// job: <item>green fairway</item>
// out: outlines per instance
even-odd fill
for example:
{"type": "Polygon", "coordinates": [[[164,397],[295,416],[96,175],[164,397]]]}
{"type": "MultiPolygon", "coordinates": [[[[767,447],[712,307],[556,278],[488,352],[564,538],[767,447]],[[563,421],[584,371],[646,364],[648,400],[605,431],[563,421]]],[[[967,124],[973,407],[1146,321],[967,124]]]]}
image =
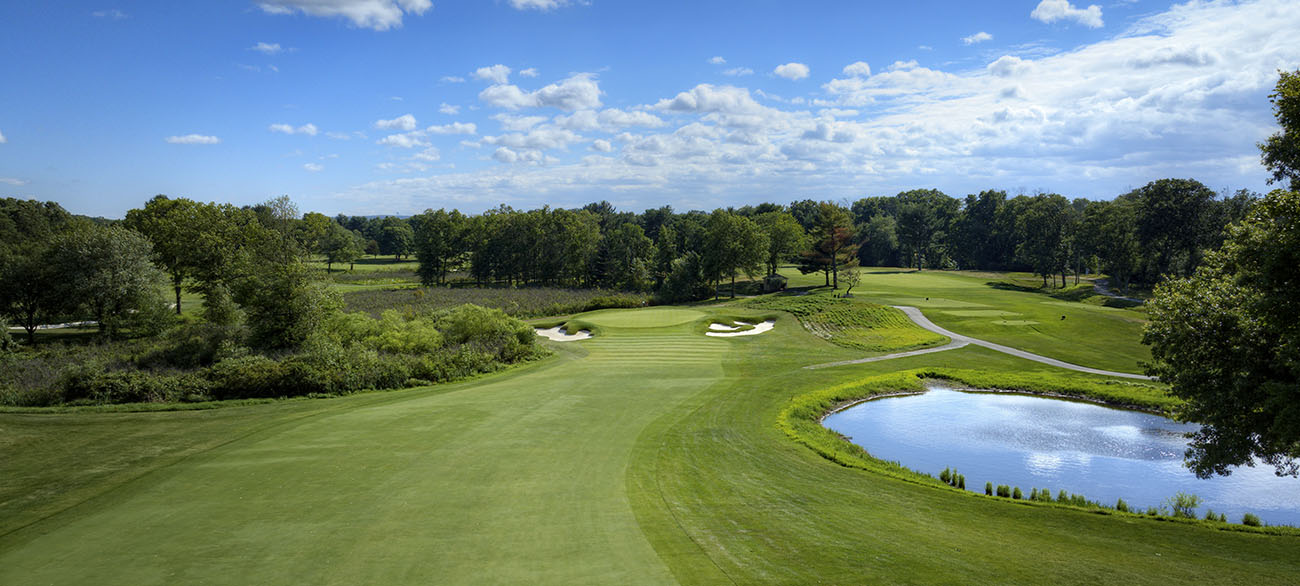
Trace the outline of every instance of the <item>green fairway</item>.
{"type": "MultiPolygon", "coordinates": [[[[853,294],[877,304],[918,306],[935,324],[954,332],[1084,366],[1121,372],[1142,373],[1139,362],[1150,359],[1150,350],[1139,342],[1146,315],[1137,310],[1060,300],[1045,294],[1006,288],[1003,276],[993,274],[932,271],[916,272],[907,269],[863,269],[862,282],[853,294]]],[[[784,272],[792,286],[816,286],[822,283],[819,275],[803,275],[788,270],[784,272]]]]}
{"type": "MultiPolygon", "coordinates": [[[[759,318],[759,311],[726,306],[596,311],[573,318],[596,327],[595,339],[551,344],[554,358],[452,386],[168,413],[0,414],[0,584],[599,583],[1293,583],[1300,570],[1300,538],[1213,530],[1206,527],[1016,503],[917,484],[838,465],[793,442],[778,427],[779,412],[800,394],[872,375],[909,368],[948,367],[1033,375],[1061,370],[975,347],[867,364],[808,371],[802,366],[863,355],[819,338],[783,313],[773,331],[750,337],[710,338],[701,333],[714,316],[759,318]]],[[[1048,321],[1046,311],[1092,320],[1118,349],[1134,345],[1132,329],[1095,318],[1111,310],[1053,307],[1051,297],[989,288],[964,275],[865,275],[863,297],[883,301],[910,299],[947,328],[1011,345],[1036,340],[1042,354],[1104,368],[1119,360],[1106,344],[1074,344],[1067,329],[993,337],[995,320],[1048,321]]]]}

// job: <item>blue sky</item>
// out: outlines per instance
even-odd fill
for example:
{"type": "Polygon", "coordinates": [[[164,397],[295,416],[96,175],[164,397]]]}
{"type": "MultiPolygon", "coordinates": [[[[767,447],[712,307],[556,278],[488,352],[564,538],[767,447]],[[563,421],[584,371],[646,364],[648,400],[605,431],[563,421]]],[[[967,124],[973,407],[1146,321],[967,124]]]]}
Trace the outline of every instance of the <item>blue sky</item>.
{"type": "Polygon", "coordinates": [[[0,11],[0,195],[56,201],[73,212],[118,218],[156,193],[247,205],[287,193],[305,210],[348,214],[411,213],[444,206],[474,213],[504,203],[517,207],[572,206],[603,199],[633,211],[668,204],[682,210],[800,199],[849,199],[933,186],[957,197],[989,188],[1107,199],[1161,177],[1193,177],[1216,189],[1268,189],[1255,144],[1275,129],[1267,98],[1279,70],[1300,68],[1300,1],[1168,3],[1143,0],[1092,4],[1062,0],[1003,2],[638,2],[607,0],[293,0],[165,2],[9,2],[0,11]]]}

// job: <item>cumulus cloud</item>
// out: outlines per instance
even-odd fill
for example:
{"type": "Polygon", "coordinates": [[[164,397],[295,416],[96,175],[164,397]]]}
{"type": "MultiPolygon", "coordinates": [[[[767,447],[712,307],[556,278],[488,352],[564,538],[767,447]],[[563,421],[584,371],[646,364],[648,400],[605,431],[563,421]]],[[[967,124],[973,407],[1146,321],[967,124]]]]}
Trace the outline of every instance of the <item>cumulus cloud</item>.
{"type": "Polygon", "coordinates": [[[1017,56],[1003,56],[989,64],[986,68],[989,73],[997,77],[1011,77],[1023,73],[1029,69],[1029,63],[1017,56]]]}
{"type": "Polygon", "coordinates": [[[1076,7],[1067,0],[1042,0],[1031,13],[1031,18],[1048,24],[1060,21],[1073,21],[1090,28],[1099,28],[1104,26],[1101,7],[1097,5],[1090,5],[1085,9],[1080,9],[1076,7]]]}
{"type": "Polygon", "coordinates": [[[463,77],[457,76],[443,76],[440,81],[448,83],[463,83],[467,80],[463,77]]]}
{"type": "Polygon", "coordinates": [[[479,99],[491,106],[513,110],[534,107],[550,107],[570,111],[600,107],[601,91],[592,73],[580,73],[532,92],[521,90],[518,86],[507,84],[493,85],[480,92],[479,99]]]}
{"type": "Polygon", "coordinates": [[[411,157],[414,161],[435,162],[441,159],[440,151],[434,147],[429,147],[411,157]]]}
{"type": "Polygon", "coordinates": [[[473,123],[467,123],[455,122],[450,124],[429,126],[425,131],[432,134],[446,135],[449,134],[468,134],[472,135],[477,133],[477,126],[473,123]]]}
{"type": "Polygon", "coordinates": [[[717,56],[709,58],[708,63],[716,65],[721,65],[726,63],[725,57],[717,56]]]}
{"type": "Polygon", "coordinates": [[[613,147],[609,140],[602,139],[595,139],[592,143],[590,150],[609,153],[613,151],[613,147]]]}
{"type": "Polygon", "coordinates": [[[809,69],[807,65],[795,62],[791,62],[776,67],[772,72],[777,76],[792,80],[797,80],[807,78],[809,74],[809,69]]]}
{"type": "Polygon", "coordinates": [[[401,133],[389,135],[375,142],[376,144],[404,148],[428,147],[431,144],[419,133],[401,133]]]}
{"type": "Polygon", "coordinates": [[[312,136],[318,135],[318,128],[313,124],[309,123],[297,127],[287,124],[272,124],[268,126],[271,132],[287,134],[291,135],[296,134],[302,134],[312,136]]]}
{"type": "Polygon", "coordinates": [[[195,145],[204,145],[217,144],[221,142],[219,138],[215,136],[195,134],[190,134],[186,135],[170,136],[163,139],[168,143],[174,144],[195,145]]]}
{"type": "Polygon", "coordinates": [[[492,155],[495,160],[504,163],[515,163],[519,158],[516,152],[506,147],[499,147],[492,155]]]}
{"type": "Polygon", "coordinates": [[[269,55],[273,55],[282,52],[283,49],[279,43],[273,43],[259,42],[248,49],[250,50],[257,51],[269,55]]]}
{"type": "Polygon", "coordinates": [[[858,61],[844,67],[842,71],[843,74],[855,77],[869,77],[871,74],[871,68],[866,62],[858,61]]]}
{"type": "Polygon", "coordinates": [[[535,78],[539,76],[539,71],[535,68],[527,68],[518,72],[523,77],[535,78]]]}
{"type": "Polygon", "coordinates": [[[992,35],[983,31],[973,34],[962,38],[963,44],[970,45],[991,40],[994,39],[992,35]]]}
{"type": "Polygon", "coordinates": [[[6,137],[4,136],[2,132],[0,132],[0,144],[3,144],[8,142],[6,137]]]}
{"type": "Polygon", "coordinates": [[[304,169],[309,172],[318,172],[324,169],[324,166],[319,164],[313,163],[305,163],[303,166],[304,169]]]}
{"type": "Polygon", "coordinates": [[[547,11],[564,6],[570,3],[570,0],[509,0],[511,6],[518,10],[530,10],[547,11]]]}
{"type": "Polygon", "coordinates": [[[301,13],[309,16],[331,18],[343,18],[349,20],[354,26],[382,31],[401,26],[405,14],[422,15],[433,7],[431,0],[260,0],[257,5],[265,12],[271,14],[286,14],[301,13]]]}
{"type": "Polygon", "coordinates": [[[413,115],[409,113],[390,120],[381,119],[374,122],[373,126],[378,129],[406,131],[413,131],[417,126],[417,120],[413,115]]]}
{"type": "Polygon", "coordinates": [[[480,80],[490,81],[496,84],[506,84],[512,70],[507,66],[500,64],[496,64],[491,66],[481,67],[470,75],[474,78],[480,80]]]}
{"type": "Polygon", "coordinates": [[[755,72],[751,69],[746,67],[738,67],[725,70],[722,73],[729,76],[746,76],[751,75],[755,72]]]}
{"type": "Polygon", "coordinates": [[[455,115],[459,114],[460,106],[456,105],[451,105],[447,103],[443,102],[439,108],[439,112],[443,114],[450,115],[455,115]]]}

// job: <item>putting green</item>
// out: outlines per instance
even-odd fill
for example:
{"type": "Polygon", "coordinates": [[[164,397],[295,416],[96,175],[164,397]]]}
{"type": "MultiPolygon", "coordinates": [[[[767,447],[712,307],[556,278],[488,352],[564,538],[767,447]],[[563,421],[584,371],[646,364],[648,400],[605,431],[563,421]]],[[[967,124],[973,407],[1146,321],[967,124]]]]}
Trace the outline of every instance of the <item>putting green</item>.
{"type": "Polygon", "coordinates": [[[676,308],[661,308],[657,307],[634,311],[604,311],[583,315],[582,320],[599,326],[619,328],[656,328],[676,325],[695,321],[704,317],[705,313],[696,310],[676,308]]]}

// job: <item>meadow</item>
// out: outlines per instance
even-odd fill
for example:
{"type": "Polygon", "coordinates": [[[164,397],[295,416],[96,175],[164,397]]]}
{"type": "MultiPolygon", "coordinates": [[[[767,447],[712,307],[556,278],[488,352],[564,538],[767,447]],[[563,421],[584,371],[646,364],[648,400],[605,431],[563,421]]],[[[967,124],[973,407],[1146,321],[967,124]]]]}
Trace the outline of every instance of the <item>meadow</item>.
{"type": "MultiPolygon", "coordinates": [[[[919,372],[941,372],[971,381],[1112,395],[1111,400],[1157,409],[1170,403],[1159,386],[1068,372],[974,346],[888,361],[812,370],[802,367],[928,344],[879,305],[914,305],[944,328],[1074,363],[1140,373],[1142,312],[999,286],[987,275],[866,269],[850,315],[794,305],[800,297],[774,297],[684,306],[597,310],[561,320],[591,327],[597,337],[583,342],[544,343],[555,355],[461,383],[325,399],[234,402],[218,408],[164,413],[93,407],[34,413],[1,412],[0,465],[0,583],[502,583],[976,583],[1287,584],[1300,572],[1300,536],[1234,531],[1207,523],[1183,523],[988,497],[829,455],[811,445],[834,438],[792,435],[790,410],[820,393],[846,393],[894,377],[906,388],[919,372]],[[753,337],[709,338],[702,334],[710,321],[777,316],[775,330],[753,337]],[[849,323],[848,344],[822,338],[804,323],[849,323]],[[875,325],[904,334],[879,337],[869,349],[854,344],[875,325]]],[[[795,287],[817,285],[817,277],[787,273],[795,287]]]]}

